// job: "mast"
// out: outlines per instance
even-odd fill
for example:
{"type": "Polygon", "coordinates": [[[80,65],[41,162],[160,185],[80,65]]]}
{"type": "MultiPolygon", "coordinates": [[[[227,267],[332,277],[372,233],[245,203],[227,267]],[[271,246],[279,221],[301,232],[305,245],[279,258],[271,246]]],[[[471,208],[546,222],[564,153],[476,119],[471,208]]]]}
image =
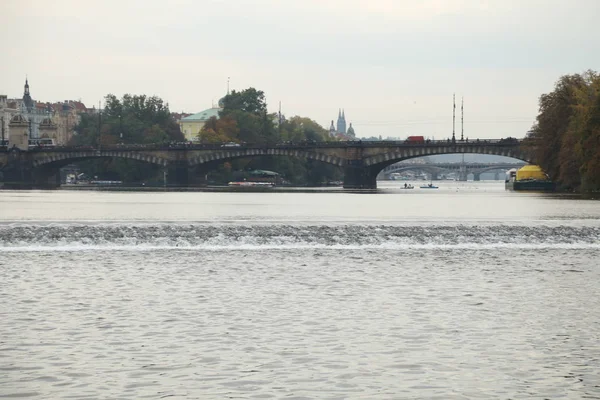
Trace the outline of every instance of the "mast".
{"type": "Polygon", "coordinates": [[[453,122],[452,139],[453,144],[455,141],[455,112],[456,108],[455,99],[455,94],[453,94],[453,122]]]}
{"type": "Polygon", "coordinates": [[[464,139],[464,98],[465,97],[461,98],[461,141],[465,140],[464,139]]]}

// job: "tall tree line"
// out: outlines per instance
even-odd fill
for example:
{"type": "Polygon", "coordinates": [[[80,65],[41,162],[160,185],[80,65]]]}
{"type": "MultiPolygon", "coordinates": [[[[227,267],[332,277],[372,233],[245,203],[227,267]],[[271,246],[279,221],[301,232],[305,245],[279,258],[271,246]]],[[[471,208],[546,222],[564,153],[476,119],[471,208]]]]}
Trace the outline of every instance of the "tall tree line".
{"type": "Polygon", "coordinates": [[[561,188],[567,190],[600,191],[600,74],[590,70],[580,74],[561,76],[552,92],[541,95],[539,101],[539,112],[536,123],[528,135],[534,148],[537,161],[552,180],[558,183],[561,188]]]}

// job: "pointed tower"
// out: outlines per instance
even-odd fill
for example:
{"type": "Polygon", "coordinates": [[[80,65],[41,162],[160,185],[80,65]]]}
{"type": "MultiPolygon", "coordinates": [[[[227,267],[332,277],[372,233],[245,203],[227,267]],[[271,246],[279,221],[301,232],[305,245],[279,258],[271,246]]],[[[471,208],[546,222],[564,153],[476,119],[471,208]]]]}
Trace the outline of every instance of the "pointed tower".
{"type": "Polygon", "coordinates": [[[27,114],[32,112],[34,107],[34,103],[31,97],[30,92],[28,81],[27,77],[26,80],[24,88],[23,102],[23,106],[26,110],[27,114]]]}
{"type": "Polygon", "coordinates": [[[340,110],[338,115],[337,128],[337,133],[342,134],[346,134],[346,125],[345,114],[343,110],[340,110]]]}

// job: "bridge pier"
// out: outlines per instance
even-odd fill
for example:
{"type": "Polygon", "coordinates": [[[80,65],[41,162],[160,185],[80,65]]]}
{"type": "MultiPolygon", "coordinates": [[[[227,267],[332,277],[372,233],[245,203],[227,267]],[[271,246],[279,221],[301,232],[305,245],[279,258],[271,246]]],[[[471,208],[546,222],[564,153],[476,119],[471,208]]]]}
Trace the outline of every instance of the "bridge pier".
{"type": "Polygon", "coordinates": [[[480,181],[480,178],[481,174],[479,173],[473,173],[474,177],[474,181],[480,181]]]}
{"type": "Polygon", "coordinates": [[[375,174],[370,168],[362,167],[353,167],[349,166],[344,168],[344,174],[343,189],[376,189],[377,185],[376,181],[377,171],[375,174]]]}
{"type": "Polygon", "coordinates": [[[7,189],[16,189],[20,190],[25,189],[56,189],[60,187],[61,183],[60,174],[59,170],[44,170],[42,171],[36,170],[26,163],[18,163],[14,164],[8,165],[0,172],[2,178],[0,182],[3,182],[3,187],[7,189]]]}
{"type": "Polygon", "coordinates": [[[189,178],[190,172],[188,166],[182,163],[180,164],[170,164],[165,168],[163,173],[164,179],[164,186],[187,187],[189,183],[189,178]]]}
{"type": "Polygon", "coordinates": [[[31,169],[25,166],[21,166],[13,164],[4,167],[0,173],[1,174],[2,182],[3,183],[2,187],[6,189],[34,189],[34,183],[31,169]]]}
{"type": "Polygon", "coordinates": [[[54,168],[52,169],[46,169],[48,170],[39,169],[33,170],[32,175],[32,179],[34,188],[39,189],[55,189],[59,188],[61,184],[60,169],[54,168]]]}
{"type": "Polygon", "coordinates": [[[16,148],[5,153],[5,163],[0,171],[2,187],[8,189],[33,189],[34,187],[33,165],[29,158],[27,157],[25,152],[24,152],[16,148]]]}

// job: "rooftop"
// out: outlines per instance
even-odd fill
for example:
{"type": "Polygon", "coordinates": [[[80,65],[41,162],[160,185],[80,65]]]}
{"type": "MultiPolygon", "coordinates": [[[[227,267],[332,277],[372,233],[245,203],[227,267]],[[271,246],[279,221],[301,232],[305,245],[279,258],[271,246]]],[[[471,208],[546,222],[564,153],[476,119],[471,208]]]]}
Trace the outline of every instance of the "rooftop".
{"type": "Polygon", "coordinates": [[[206,121],[212,117],[219,117],[219,112],[223,109],[219,108],[210,108],[195,114],[186,117],[181,119],[182,123],[183,122],[206,121]]]}

